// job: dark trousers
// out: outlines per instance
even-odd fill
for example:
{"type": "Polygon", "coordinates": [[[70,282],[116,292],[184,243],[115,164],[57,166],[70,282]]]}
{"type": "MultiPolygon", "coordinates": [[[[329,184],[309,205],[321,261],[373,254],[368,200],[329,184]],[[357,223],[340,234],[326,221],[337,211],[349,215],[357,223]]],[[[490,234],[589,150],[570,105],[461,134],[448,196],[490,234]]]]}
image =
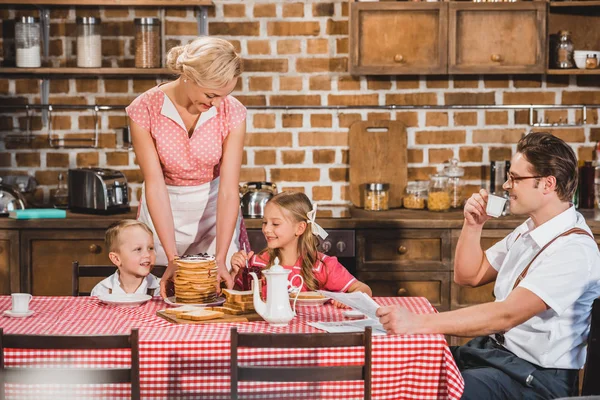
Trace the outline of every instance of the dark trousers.
{"type": "Polygon", "coordinates": [[[463,346],[450,346],[451,351],[465,381],[465,389],[462,396],[462,400],[491,400],[534,399],[538,400],[554,399],[578,394],[578,370],[558,369],[543,368],[519,358],[488,336],[473,339],[463,346]]]}

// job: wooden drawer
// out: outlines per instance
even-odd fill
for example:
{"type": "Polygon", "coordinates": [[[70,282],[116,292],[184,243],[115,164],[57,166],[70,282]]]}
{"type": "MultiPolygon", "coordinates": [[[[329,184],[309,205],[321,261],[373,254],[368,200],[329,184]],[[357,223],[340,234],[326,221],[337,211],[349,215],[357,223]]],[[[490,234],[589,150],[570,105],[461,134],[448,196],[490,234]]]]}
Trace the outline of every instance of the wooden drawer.
{"type": "Polygon", "coordinates": [[[448,73],[543,73],[545,69],[546,47],[545,43],[546,21],[546,2],[528,2],[495,4],[450,2],[449,7],[449,52],[448,73]]]}
{"type": "Polygon", "coordinates": [[[449,269],[450,251],[451,247],[449,230],[367,230],[357,232],[358,270],[382,270],[382,266],[387,270],[400,266],[405,270],[421,271],[428,270],[432,271],[449,269]]]}
{"type": "Polygon", "coordinates": [[[451,286],[451,308],[455,309],[495,301],[493,294],[494,286],[495,282],[491,282],[485,285],[475,288],[461,286],[453,282],[451,286]]]}
{"type": "Polygon", "coordinates": [[[19,283],[19,235],[18,231],[10,230],[0,231],[0,294],[4,295],[8,295],[12,293],[21,291],[19,283]]]}
{"type": "MultiPolygon", "coordinates": [[[[30,268],[22,277],[25,289],[34,295],[59,296],[71,296],[72,274],[72,261],[78,261],[83,264],[109,265],[108,253],[104,243],[104,230],[85,230],[79,231],[65,230],[63,231],[30,231],[24,232],[22,237],[24,244],[25,257],[30,268]]],[[[100,279],[93,279],[88,282],[82,279],[80,290],[89,291],[100,279]]]]}
{"type": "Polygon", "coordinates": [[[385,74],[389,75],[446,73],[447,47],[446,39],[447,31],[447,4],[442,2],[436,3],[366,2],[351,3],[350,30],[350,74],[385,74]]]}
{"type": "Polygon", "coordinates": [[[393,272],[381,271],[379,272],[360,272],[356,275],[358,279],[370,286],[375,297],[394,297],[398,296],[413,297],[425,297],[439,311],[445,311],[449,309],[450,272],[393,272]]]}

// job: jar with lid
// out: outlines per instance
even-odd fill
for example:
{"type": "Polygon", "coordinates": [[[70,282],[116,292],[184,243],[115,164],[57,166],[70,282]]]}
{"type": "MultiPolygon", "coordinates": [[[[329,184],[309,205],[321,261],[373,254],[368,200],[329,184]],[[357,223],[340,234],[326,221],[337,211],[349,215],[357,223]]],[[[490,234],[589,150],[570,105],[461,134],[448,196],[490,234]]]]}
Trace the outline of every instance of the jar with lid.
{"type": "Polygon", "coordinates": [[[389,209],[389,184],[385,183],[369,183],[365,185],[364,198],[364,205],[365,210],[374,211],[383,211],[389,209]]]}
{"type": "Polygon", "coordinates": [[[135,68],[159,68],[161,65],[161,51],[160,22],[158,18],[137,18],[134,20],[135,28],[135,68]]]}
{"type": "Polygon", "coordinates": [[[556,67],[562,69],[574,68],[574,61],[573,57],[574,53],[574,46],[571,39],[571,35],[570,31],[566,30],[562,30],[558,32],[559,39],[556,45],[555,51],[556,67]]]}
{"type": "Polygon", "coordinates": [[[425,209],[427,199],[429,182],[427,181],[417,181],[415,182],[409,182],[405,190],[405,194],[403,198],[403,206],[408,209],[425,209]]]}
{"type": "Polygon", "coordinates": [[[430,211],[446,211],[450,209],[451,203],[451,199],[449,187],[449,178],[442,174],[435,174],[430,177],[430,179],[427,204],[430,211]]]}
{"type": "Polygon", "coordinates": [[[76,19],[77,29],[77,66],[85,68],[98,68],[102,66],[102,53],[101,22],[101,18],[91,17],[79,17],[76,19]]]}
{"type": "Polygon", "coordinates": [[[444,174],[448,177],[448,181],[450,197],[450,202],[451,208],[462,208],[464,199],[464,184],[462,178],[464,175],[464,169],[458,166],[458,160],[454,158],[450,161],[450,165],[447,166],[444,170],[444,174]]]}
{"type": "Polygon", "coordinates": [[[598,59],[596,55],[597,54],[588,54],[586,57],[586,64],[585,62],[586,69],[594,69],[598,67],[598,59]]]}
{"type": "Polygon", "coordinates": [[[24,68],[34,68],[41,67],[41,55],[40,32],[40,23],[38,18],[28,16],[24,16],[17,19],[15,23],[15,39],[16,61],[16,66],[24,68]]]}

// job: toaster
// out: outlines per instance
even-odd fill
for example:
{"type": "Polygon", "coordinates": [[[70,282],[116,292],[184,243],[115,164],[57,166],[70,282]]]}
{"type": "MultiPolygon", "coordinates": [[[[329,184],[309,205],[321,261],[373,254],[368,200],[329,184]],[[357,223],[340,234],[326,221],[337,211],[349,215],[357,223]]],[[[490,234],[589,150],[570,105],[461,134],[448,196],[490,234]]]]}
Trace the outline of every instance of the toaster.
{"type": "Polygon", "coordinates": [[[75,169],[69,169],[68,176],[68,184],[69,192],[68,201],[69,209],[74,212],[88,213],[107,214],[126,212],[130,210],[128,196],[128,190],[127,181],[123,173],[117,170],[102,168],[79,168],[75,169]]]}

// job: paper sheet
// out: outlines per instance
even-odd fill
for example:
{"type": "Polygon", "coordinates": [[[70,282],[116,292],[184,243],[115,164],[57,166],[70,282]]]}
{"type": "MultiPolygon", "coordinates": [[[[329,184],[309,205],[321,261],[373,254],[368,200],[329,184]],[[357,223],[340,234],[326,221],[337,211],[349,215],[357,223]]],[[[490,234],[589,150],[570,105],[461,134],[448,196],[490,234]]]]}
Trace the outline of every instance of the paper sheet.
{"type": "Polygon", "coordinates": [[[325,296],[337,301],[365,314],[369,319],[378,320],[376,312],[380,305],[375,302],[372,298],[363,292],[343,293],[319,290],[318,292],[325,296]]]}
{"type": "Polygon", "coordinates": [[[386,333],[382,325],[377,320],[367,319],[361,320],[344,321],[326,322],[308,322],[308,325],[312,326],[330,333],[340,333],[363,332],[366,326],[371,326],[373,329],[373,335],[385,335],[386,333]]]}

